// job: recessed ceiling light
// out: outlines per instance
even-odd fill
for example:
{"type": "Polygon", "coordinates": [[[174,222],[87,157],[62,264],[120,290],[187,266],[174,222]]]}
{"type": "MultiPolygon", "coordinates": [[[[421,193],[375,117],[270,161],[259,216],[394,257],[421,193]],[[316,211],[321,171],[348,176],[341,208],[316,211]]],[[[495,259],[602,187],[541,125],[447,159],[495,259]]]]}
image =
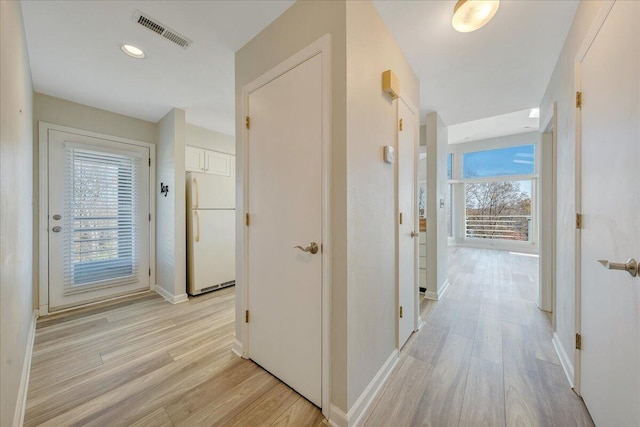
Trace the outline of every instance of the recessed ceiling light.
{"type": "Polygon", "coordinates": [[[540,109],[538,108],[532,108],[530,111],[529,118],[539,118],[540,116],[540,109]]]}
{"type": "Polygon", "coordinates": [[[129,56],[137,59],[141,59],[146,57],[145,53],[140,49],[132,45],[126,44],[121,45],[121,49],[125,54],[129,56]]]}
{"type": "Polygon", "coordinates": [[[452,20],[453,27],[456,31],[465,33],[474,31],[480,28],[489,22],[495,15],[499,7],[499,0],[458,0],[454,8],[454,14],[452,20]]]}

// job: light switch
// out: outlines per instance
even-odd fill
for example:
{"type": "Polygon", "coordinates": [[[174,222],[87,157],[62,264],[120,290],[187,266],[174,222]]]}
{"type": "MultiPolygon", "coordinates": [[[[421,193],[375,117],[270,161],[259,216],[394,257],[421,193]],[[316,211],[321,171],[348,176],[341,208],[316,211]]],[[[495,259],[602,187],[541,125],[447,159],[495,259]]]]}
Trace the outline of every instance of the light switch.
{"type": "Polygon", "coordinates": [[[385,146],[384,149],[384,161],[391,164],[395,162],[395,151],[393,146],[385,146]]]}

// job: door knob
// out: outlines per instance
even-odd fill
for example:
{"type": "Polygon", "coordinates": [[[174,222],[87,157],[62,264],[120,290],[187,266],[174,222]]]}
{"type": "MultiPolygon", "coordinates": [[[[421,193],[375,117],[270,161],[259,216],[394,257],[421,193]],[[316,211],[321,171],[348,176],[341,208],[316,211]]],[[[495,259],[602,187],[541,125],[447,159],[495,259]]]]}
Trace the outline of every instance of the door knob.
{"type": "Polygon", "coordinates": [[[410,234],[412,238],[418,237],[419,235],[420,234],[412,230],[410,234]]]}
{"type": "Polygon", "coordinates": [[[294,246],[294,248],[298,249],[304,252],[309,252],[312,254],[316,254],[318,251],[318,244],[315,242],[310,242],[310,243],[307,247],[303,248],[302,246],[294,246]]]}
{"type": "Polygon", "coordinates": [[[605,268],[612,270],[616,270],[627,271],[632,277],[636,277],[638,274],[638,264],[634,258],[630,258],[626,263],[616,263],[610,262],[606,260],[598,260],[598,262],[602,264],[605,268]]]}
{"type": "Polygon", "coordinates": [[[61,231],[61,227],[59,226],[54,226],[53,228],[52,226],[52,231],[56,233],[60,232],[61,231]]]}

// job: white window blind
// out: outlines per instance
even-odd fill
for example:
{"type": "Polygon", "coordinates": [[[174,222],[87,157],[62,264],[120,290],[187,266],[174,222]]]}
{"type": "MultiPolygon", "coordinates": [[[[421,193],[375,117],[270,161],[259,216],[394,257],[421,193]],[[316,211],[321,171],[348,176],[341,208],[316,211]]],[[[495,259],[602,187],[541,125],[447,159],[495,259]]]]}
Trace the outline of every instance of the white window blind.
{"type": "Polygon", "coordinates": [[[102,287],[117,286],[137,281],[139,261],[140,227],[138,215],[137,180],[141,159],[134,154],[130,156],[124,154],[83,149],[67,146],[65,199],[64,232],[64,293],[69,294],[91,290],[102,287]]]}

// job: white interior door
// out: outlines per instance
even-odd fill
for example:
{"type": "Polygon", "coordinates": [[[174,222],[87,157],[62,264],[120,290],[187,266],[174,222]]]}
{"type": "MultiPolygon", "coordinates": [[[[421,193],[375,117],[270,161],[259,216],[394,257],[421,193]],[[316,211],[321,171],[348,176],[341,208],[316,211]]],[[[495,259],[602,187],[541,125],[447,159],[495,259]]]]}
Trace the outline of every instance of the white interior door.
{"type": "Polygon", "coordinates": [[[398,209],[399,213],[398,224],[398,278],[399,312],[399,348],[404,345],[414,330],[415,324],[416,277],[417,271],[416,259],[418,230],[416,226],[416,204],[417,200],[416,189],[416,134],[417,124],[415,115],[402,99],[398,99],[398,120],[402,120],[402,129],[398,125],[398,154],[397,158],[398,178],[398,209]]]}
{"type": "Polygon", "coordinates": [[[640,426],[640,279],[625,272],[605,269],[597,260],[625,263],[630,258],[640,259],[640,33],[638,25],[640,21],[640,1],[617,1],[588,51],[581,66],[583,99],[582,112],[582,200],[583,226],[581,233],[581,276],[582,290],[581,325],[582,339],[581,362],[581,393],[596,425],[603,426],[640,426]]]}
{"type": "Polygon", "coordinates": [[[49,310],[53,311],[142,290],[149,289],[149,148],[57,131],[49,130],[48,161],[48,183],[49,310]]]}
{"type": "Polygon", "coordinates": [[[249,94],[249,112],[251,123],[248,139],[248,195],[247,212],[251,215],[248,229],[248,298],[250,317],[248,328],[249,355],[252,359],[286,383],[316,405],[321,406],[322,258],[322,58],[320,53],[249,94]],[[294,248],[298,246],[308,248],[315,244],[319,248],[315,254],[294,248]]]}

